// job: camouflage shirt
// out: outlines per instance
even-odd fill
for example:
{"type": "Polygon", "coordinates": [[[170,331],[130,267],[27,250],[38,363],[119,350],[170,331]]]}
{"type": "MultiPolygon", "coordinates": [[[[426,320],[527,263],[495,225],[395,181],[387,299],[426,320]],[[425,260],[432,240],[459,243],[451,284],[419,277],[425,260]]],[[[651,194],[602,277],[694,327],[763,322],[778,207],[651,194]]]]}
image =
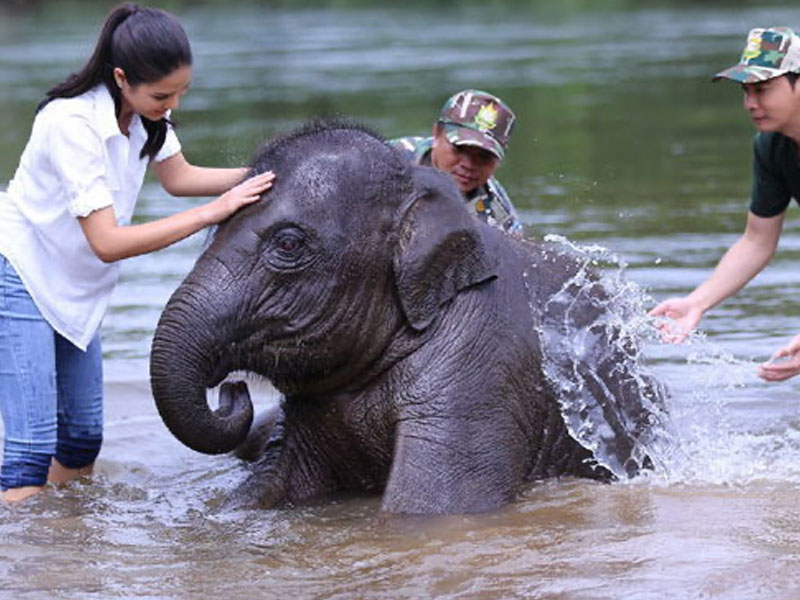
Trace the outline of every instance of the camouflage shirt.
{"type": "MultiPolygon", "coordinates": [[[[477,188],[465,196],[465,201],[473,207],[478,217],[491,225],[499,228],[515,236],[521,236],[523,229],[520,221],[507,193],[503,187],[495,178],[491,177],[484,186],[477,188]]],[[[408,154],[408,158],[418,165],[431,166],[431,150],[433,142],[433,137],[411,136],[389,140],[390,145],[408,154]]]]}

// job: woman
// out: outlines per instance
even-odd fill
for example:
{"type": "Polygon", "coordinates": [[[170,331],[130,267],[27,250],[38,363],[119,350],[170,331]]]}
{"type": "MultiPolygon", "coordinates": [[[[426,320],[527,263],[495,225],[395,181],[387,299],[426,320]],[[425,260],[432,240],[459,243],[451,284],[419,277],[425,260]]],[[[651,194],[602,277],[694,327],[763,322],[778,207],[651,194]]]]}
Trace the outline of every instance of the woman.
{"type": "Polygon", "coordinates": [[[91,472],[102,441],[102,361],[98,329],[117,279],[119,260],[163,248],[227,217],[243,206],[256,201],[271,185],[275,175],[268,173],[243,181],[247,168],[219,169],[197,167],[187,163],[168,117],[190,84],[192,56],[187,36],[178,21],[166,12],[125,4],[110,11],[93,54],[83,69],[50,90],[38,110],[29,140],[6,194],[0,194],[0,407],[6,432],[0,484],[4,501],[19,501],[39,491],[47,481],[60,483],[91,472]],[[168,193],[178,196],[217,196],[214,201],[146,224],[129,224],[148,163],[168,193]]]}

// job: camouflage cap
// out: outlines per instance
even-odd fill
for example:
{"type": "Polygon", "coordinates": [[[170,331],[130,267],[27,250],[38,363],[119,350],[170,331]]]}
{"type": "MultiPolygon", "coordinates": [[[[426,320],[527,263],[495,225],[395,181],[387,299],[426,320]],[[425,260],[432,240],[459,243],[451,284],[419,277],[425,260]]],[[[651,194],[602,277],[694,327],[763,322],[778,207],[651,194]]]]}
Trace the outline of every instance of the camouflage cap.
{"type": "Polygon", "coordinates": [[[718,73],[713,77],[713,81],[725,78],[744,83],[754,83],[774,78],[792,72],[800,71],[800,38],[790,29],[785,27],[753,28],[748,34],[747,43],[738,64],[718,73]]]}
{"type": "Polygon", "coordinates": [[[453,145],[472,145],[488,150],[501,159],[503,159],[516,116],[507,105],[497,97],[482,91],[469,89],[461,91],[449,98],[441,108],[439,120],[443,123],[447,138],[453,145]]]}

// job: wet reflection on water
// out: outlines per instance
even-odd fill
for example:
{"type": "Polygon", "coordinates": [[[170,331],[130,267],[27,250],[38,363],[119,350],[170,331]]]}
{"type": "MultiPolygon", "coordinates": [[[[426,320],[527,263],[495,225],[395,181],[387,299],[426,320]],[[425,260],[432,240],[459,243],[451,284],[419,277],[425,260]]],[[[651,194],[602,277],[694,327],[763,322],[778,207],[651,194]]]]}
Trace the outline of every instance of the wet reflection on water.
{"type": "MultiPolygon", "coordinates": [[[[378,498],[340,498],[324,505],[275,511],[221,512],[221,500],[247,472],[234,458],[195,455],[169,436],[154,410],[147,381],[147,356],[158,313],[202,249],[203,233],[160,253],[128,260],[103,329],[108,380],[106,440],[96,476],[13,507],[0,506],[0,598],[352,598],[784,598],[800,597],[800,516],[796,501],[800,478],[800,418],[796,406],[799,382],[768,386],[755,377],[755,365],[799,330],[797,208],[791,208],[778,257],[756,281],[704,319],[706,335],[681,348],[649,343],[644,355],[671,392],[670,408],[681,446],[664,471],[624,484],[603,485],[584,481],[549,481],[530,487],[516,503],[493,514],[405,520],[381,517],[378,498]]],[[[784,2],[749,7],[723,1],[694,6],[663,1],[644,8],[626,1],[600,10],[595,3],[465,3],[445,9],[416,6],[317,10],[265,8],[257,4],[175,6],[193,41],[196,58],[193,84],[179,111],[181,141],[190,159],[203,164],[243,164],[262,140],[317,114],[354,115],[389,136],[426,133],[442,100],[460,87],[484,87],[508,100],[520,117],[506,162],[499,173],[535,238],[556,233],[578,244],[603,246],[625,266],[624,275],[653,300],[688,291],[703,279],[743,227],[749,189],[750,126],[742,112],[737,86],[711,85],[706,77],[736,60],[745,33],[751,26],[795,23],[797,8],[784,2]]],[[[0,5],[0,182],[10,178],[29,131],[33,108],[45,89],[86,57],[107,4],[43,2],[24,14],[0,5]]],[[[151,182],[143,190],[138,219],[149,219],[194,205],[192,199],[171,199],[151,182]]]]}

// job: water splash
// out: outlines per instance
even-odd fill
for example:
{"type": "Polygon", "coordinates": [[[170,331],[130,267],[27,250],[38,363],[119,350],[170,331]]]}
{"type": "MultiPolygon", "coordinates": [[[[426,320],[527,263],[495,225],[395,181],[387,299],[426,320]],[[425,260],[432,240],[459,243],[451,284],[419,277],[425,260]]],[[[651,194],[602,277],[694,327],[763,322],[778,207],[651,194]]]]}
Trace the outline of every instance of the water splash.
{"type": "Polygon", "coordinates": [[[549,235],[545,239],[551,252],[561,255],[568,254],[578,265],[561,287],[546,299],[541,317],[539,334],[542,342],[544,371],[557,395],[562,415],[572,437],[592,452],[597,462],[622,479],[638,473],[645,467],[665,476],[680,450],[674,428],[665,405],[668,391],[644,368],[642,350],[646,341],[655,339],[655,330],[645,308],[650,299],[639,286],[624,277],[626,263],[602,246],[579,246],[560,236],[549,235]]]}
{"type": "Polygon", "coordinates": [[[800,424],[790,409],[794,400],[791,390],[760,382],[756,377],[757,361],[739,358],[707,338],[705,334],[694,332],[685,343],[688,348],[680,384],[681,388],[670,408],[686,454],[686,460],[676,462],[671,466],[669,483],[704,484],[743,486],[758,482],[800,482],[800,463],[796,460],[800,452],[800,424]],[[768,401],[760,388],[766,386],[771,390],[768,401]],[[766,404],[771,402],[781,409],[765,410],[766,404]]]}
{"type": "Polygon", "coordinates": [[[735,356],[701,332],[692,332],[680,346],[663,343],[655,325],[661,320],[647,316],[647,307],[655,303],[642,287],[626,279],[626,263],[604,247],[596,245],[580,246],[560,236],[546,236],[552,253],[567,254],[579,265],[566,282],[547,299],[539,333],[544,351],[544,371],[558,395],[561,412],[571,436],[593,453],[597,461],[623,480],[649,460],[653,468],[642,473],[647,484],[747,486],[755,482],[800,482],[800,418],[792,408],[794,398],[791,390],[760,382],[756,377],[757,361],[735,356]],[[654,366],[647,355],[660,351],[674,353],[670,360],[654,366]],[[769,386],[771,403],[780,407],[765,412],[763,387],[769,386]],[[615,389],[607,384],[620,375],[627,383],[615,389]],[[670,387],[655,380],[653,372],[670,387]]]}

